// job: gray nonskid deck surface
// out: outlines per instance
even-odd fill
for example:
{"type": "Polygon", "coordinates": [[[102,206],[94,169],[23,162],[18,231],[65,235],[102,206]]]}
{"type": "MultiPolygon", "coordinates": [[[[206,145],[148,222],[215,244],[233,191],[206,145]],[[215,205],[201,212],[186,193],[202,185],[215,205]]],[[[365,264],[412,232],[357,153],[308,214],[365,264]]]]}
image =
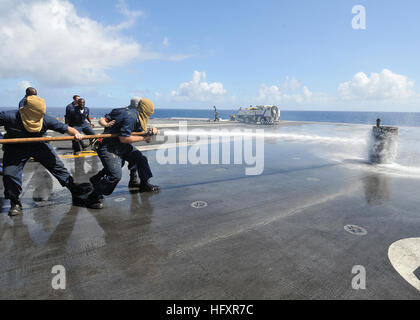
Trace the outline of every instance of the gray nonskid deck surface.
{"type": "MultiPolygon", "coordinates": [[[[128,170],[124,168],[123,178],[112,196],[106,198],[104,210],[98,211],[72,206],[70,194],[36,162],[29,162],[24,169],[24,215],[13,219],[7,217],[8,201],[4,201],[0,217],[0,299],[287,299],[420,299],[420,292],[406,281],[393,267],[388,257],[389,247],[399,239],[420,238],[420,198],[418,194],[420,182],[416,151],[410,151],[411,138],[420,133],[416,128],[402,128],[400,154],[396,166],[375,167],[366,163],[367,138],[370,126],[289,123],[281,126],[266,128],[266,132],[282,134],[281,138],[270,138],[265,141],[264,173],[257,176],[245,176],[245,165],[160,165],[153,150],[145,152],[154,172],[153,182],[162,186],[160,194],[139,194],[128,190],[128,170]],[[61,264],[66,268],[67,288],[62,291],[52,290],[52,267],[61,264]],[[358,264],[366,268],[366,290],[353,290],[352,285],[352,268],[358,264]],[[343,229],[349,224],[363,227],[368,233],[363,236],[353,235],[343,229]],[[195,208],[190,205],[196,201],[206,201],[207,207],[195,208]],[[331,137],[345,140],[325,140],[318,137],[331,137]]],[[[78,182],[85,182],[102,167],[98,156],[63,160],[78,182]]],[[[212,125],[205,124],[202,128],[219,127],[230,129],[247,127],[229,124],[212,125]]],[[[58,153],[69,153],[69,143],[56,145],[58,153]]]]}

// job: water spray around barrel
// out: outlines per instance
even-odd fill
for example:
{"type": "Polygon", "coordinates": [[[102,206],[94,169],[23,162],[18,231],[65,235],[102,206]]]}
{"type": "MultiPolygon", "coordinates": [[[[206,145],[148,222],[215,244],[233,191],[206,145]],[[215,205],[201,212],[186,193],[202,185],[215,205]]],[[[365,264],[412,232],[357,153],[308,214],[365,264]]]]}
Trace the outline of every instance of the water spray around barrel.
{"type": "Polygon", "coordinates": [[[381,119],[377,119],[377,125],[373,127],[372,134],[372,142],[369,154],[369,159],[372,164],[388,164],[393,163],[396,157],[398,148],[398,127],[381,126],[381,119]]]}

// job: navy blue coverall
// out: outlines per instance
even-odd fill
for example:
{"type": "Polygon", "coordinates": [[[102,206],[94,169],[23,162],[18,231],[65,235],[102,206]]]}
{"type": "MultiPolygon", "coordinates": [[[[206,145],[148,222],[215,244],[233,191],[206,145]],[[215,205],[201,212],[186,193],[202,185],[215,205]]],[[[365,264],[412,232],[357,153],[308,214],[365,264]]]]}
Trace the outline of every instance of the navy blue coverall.
{"type": "MultiPolygon", "coordinates": [[[[47,169],[59,182],[64,187],[70,187],[73,183],[72,177],[49,143],[45,142],[40,143],[8,144],[3,146],[4,153],[3,158],[3,179],[5,198],[17,200],[22,192],[22,171],[27,161],[32,157],[47,169]]],[[[19,111],[6,111],[0,113],[0,126],[4,126],[6,132],[5,139],[10,138],[27,138],[40,137],[44,136],[47,130],[52,130],[63,134],[67,132],[68,126],[47,115],[43,116],[43,127],[40,133],[29,133],[23,126],[19,111]]],[[[4,137],[0,132],[0,138],[4,137]]]]}
{"type": "MultiPolygon", "coordinates": [[[[65,121],[68,125],[74,128],[78,131],[87,135],[96,135],[90,124],[86,121],[90,114],[89,108],[85,107],[82,111],[78,106],[76,106],[72,103],[66,107],[65,121]]],[[[78,152],[82,149],[79,141],[72,141],[73,152],[78,152]]]]}
{"type": "MultiPolygon", "coordinates": [[[[104,167],[105,175],[94,187],[94,192],[98,195],[111,195],[117,185],[122,177],[122,165],[123,161],[127,161],[131,165],[136,165],[141,182],[146,182],[153,176],[147,158],[135,147],[132,144],[120,142],[119,138],[113,139],[105,139],[100,144],[97,150],[99,156],[104,167]]],[[[127,108],[122,109],[115,109],[105,116],[109,121],[116,120],[113,126],[105,128],[104,134],[117,134],[122,137],[130,137],[132,132],[139,132],[143,131],[139,121],[139,117],[137,109],[127,108]]]]}

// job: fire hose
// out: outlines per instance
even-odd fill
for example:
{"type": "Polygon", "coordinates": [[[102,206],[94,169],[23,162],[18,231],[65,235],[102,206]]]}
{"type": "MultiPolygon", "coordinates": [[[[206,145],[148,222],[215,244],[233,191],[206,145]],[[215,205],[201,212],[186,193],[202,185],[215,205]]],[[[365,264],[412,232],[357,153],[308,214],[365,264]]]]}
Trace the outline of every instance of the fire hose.
{"type": "MultiPolygon", "coordinates": [[[[75,140],[75,137],[73,136],[54,137],[44,136],[45,137],[23,138],[12,138],[0,139],[0,144],[13,144],[34,143],[44,142],[61,141],[70,141],[75,140]]],[[[95,139],[104,139],[117,138],[120,136],[117,134],[99,134],[95,135],[85,135],[82,140],[95,139]]],[[[149,131],[145,132],[133,132],[132,135],[135,136],[154,136],[153,132],[149,131]]]]}

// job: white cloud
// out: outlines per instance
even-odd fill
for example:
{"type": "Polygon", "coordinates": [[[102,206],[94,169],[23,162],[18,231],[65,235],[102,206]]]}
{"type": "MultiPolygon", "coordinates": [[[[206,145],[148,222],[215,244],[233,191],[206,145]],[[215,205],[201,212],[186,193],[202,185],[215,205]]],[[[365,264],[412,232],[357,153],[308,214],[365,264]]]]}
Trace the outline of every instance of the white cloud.
{"type": "Polygon", "coordinates": [[[141,45],[120,35],[116,31],[129,27],[133,22],[135,18],[142,14],[138,11],[129,11],[124,2],[119,2],[119,9],[128,20],[116,26],[105,26],[89,18],[79,16],[72,4],[66,0],[1,0],[0,5],[0,78],[15,78],[24,76],[55,87],[77,85],[89,85],[108,81],[107,70],[113,67],[119,66],[135,59],[144,60],[163,57],[158,54],[144,51],[141,45]]]}
{"type": "Polygon", "coordinates": [[[260,103],[275,104],[290,103],[294,103],[301,104],[310,102],[313,95],[306,85],[302,87],[300,82],[296,78],[292,78],[286,77],[286,80],[282,84],[278,85],[268,85],[264,83],[260,85],[259,90],[258,100],[260,103]]]}
{"type": "Polygon", "coordinates": [[[313,94],[306,86],[304,86],[302,92],[304,97],[308,100],[310,100],[312,98],[313,94]]]}
{"type": "Polygon", "coordinates": [[[22,90],[26,90],[28,87],[32,87],[32,85],[29,81],[25,80],[21,81],[20,81],[18,85],[18,88],[22,90]]]}
{"type": "Polygon", "coordinates": [[[163,41],[162,42],[162,46],[164,47],[168,47],[169,45],[169,41],[168,37],[164,37],[163,41]]]}
{"type": "Polygon", "coordinates": [[[194,71],[191,81],[182,83],[179,86],[177,90],[172,91],[171,96],[177,100],[186,101],[209,101],[215,98],[224,96],[227,92],[224,88],[222,83],[218,82],[209,83],[205,81],[206,79],[206,73],[204,72],[194,71]]]}
{"type": "Polygon", "coordinates": [[[290,90],[294,91],[298,90],[301,86],[301,83],[294,77],[290,79],[288,78],[290,77],[286,77],[286,79],[284,83],[283,84],[283,88],[286,90],[290,90]]]}
{"type": "Polygon", "coordinates": [[[112,31],[118,31],[132,27],[135,23],[138,17],[143,16],[145,14],[141,11],[133,11],[129,10],[127,5],[125,1],[123,0],[119,0],[116,7],[117,7],[118,11],[124,16],[125,16],[126,20],[115,26],[109,26],[108,25],[107,30],[112,31]]]}
{"type": "Polygon", "coordinates": [[[413,89],[414,85],[414,81],[410,80],[407,76],[396,74],[386,68],[379,73],[371,73],[370,77],[363,72],[360,72],[355,75],[352,80],[342,83],[338,86],[338,93],[341,98],[345,100],[382,100],[405,99],[412,97],[414,93],[413,89]]]}

